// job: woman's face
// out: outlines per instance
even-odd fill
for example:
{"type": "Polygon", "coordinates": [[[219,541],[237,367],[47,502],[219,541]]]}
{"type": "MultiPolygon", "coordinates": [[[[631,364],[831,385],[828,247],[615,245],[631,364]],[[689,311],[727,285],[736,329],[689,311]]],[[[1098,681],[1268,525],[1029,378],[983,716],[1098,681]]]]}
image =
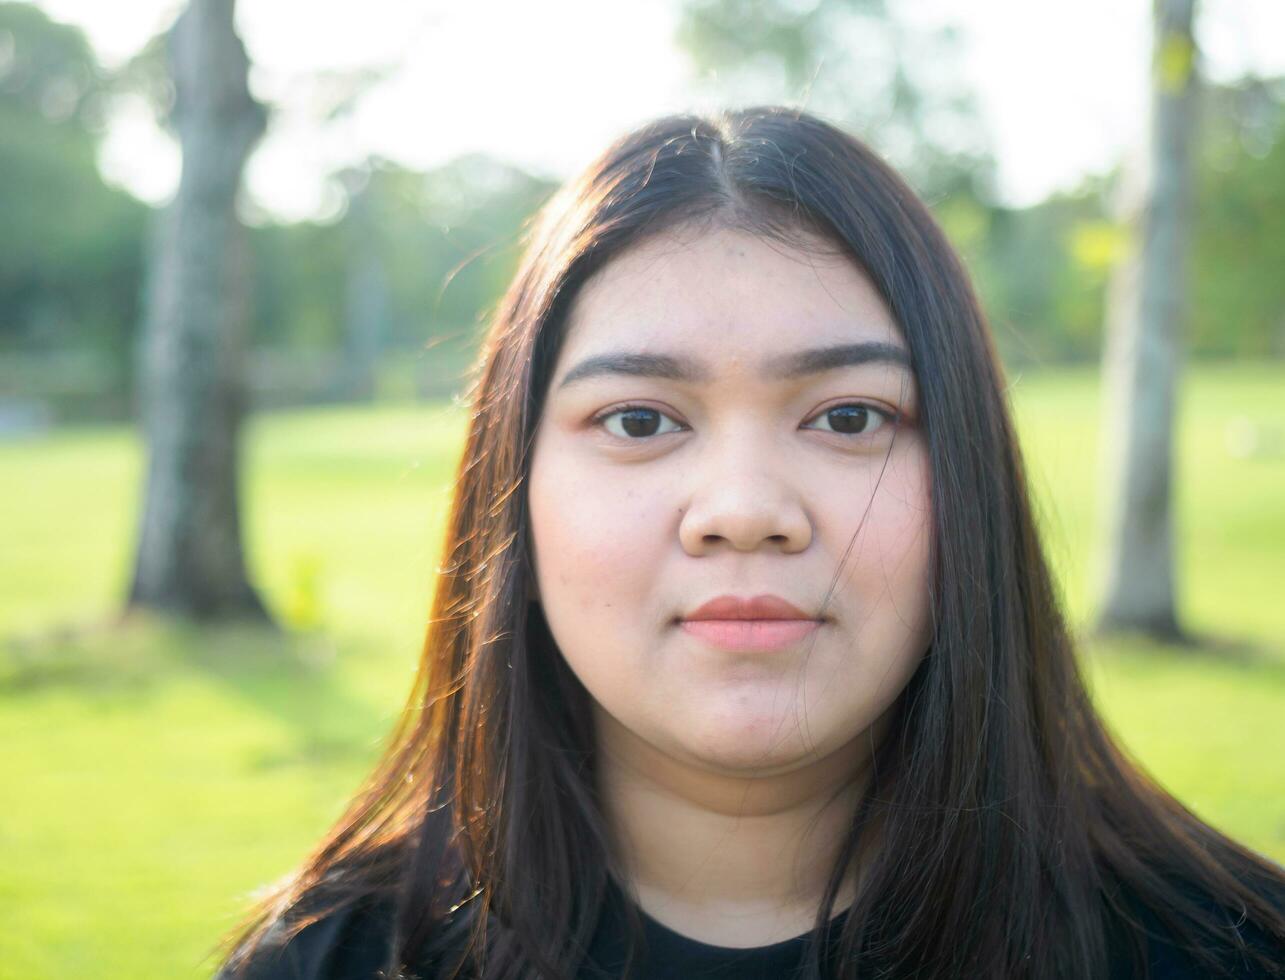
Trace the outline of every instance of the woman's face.
{"type": "MultiPolygon", "coordinates": [[[[727,776],[787,773],[869,742],[914,671],[929,642],[930,539],[929,470],[906,347],[887,308],[859,268],[843,256],[809,254],[738,231],[718,230],[652,239],[613,260],[584,285],[573,305],[537,433],[528,486],[537,596],[561,654],[594,699],[599,739],[727,776]],[[819,622],[718,622],[737,611],[713,609],[711,622],[683,622],[710,599],[778,596],[819,622]],[[905,364],[864,345],[884,345],[905,364]]],[[[778,618],[779,611],[740,609],[740,613],[778,618]]]]}

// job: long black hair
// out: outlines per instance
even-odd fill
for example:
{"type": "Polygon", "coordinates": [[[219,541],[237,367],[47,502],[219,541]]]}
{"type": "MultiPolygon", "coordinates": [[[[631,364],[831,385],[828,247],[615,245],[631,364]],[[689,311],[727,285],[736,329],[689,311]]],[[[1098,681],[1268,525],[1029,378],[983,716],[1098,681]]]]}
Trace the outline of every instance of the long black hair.
{"type": "Polygon", "coordinates": [[[798,245],[801,231],[820,236],[856,263],[886,302],[911,352],[930,466],[933,541],[931,646],[901,696],[817,915],[818,939],[857,851],[876,839],[864,885],[845,919],[834,956],[817,942],[811,967],[816,976],[924,978],[1091,978],[1105,975],[1108,947],[1133,935],[1141,970],[1140,916],[1152,916],[1214,975],[1244,955],[1272,965],[1241,938],[1246,925],[1285,942],[1283,913],[1262,895],[1285,884],[1281,869],[1209,827],[1143,774],[1114,744],[1089,699],[1036,529],[996,350],[965,268],[925,205],[895,172],[858,139],[814,115],[788,107],[756,107],[714,115],[662,117],[624,136],[554,196],[530,225],[524,260],[489,325],[470,387],[471,423],[458,471],[431,616],[416,684],[381,762],[347,811],[303,865],[262,899],[227,943],[241,955],[270,934],[278,938],[349,902],[381,894],[397,909],[389,967],[436,962],[442,976],[573,978],[596,927],[610,875],[619,875],[595,786],[595,749],[588,694],[561,657],[536,604],[526,602],[531,570],[525,485],[532,443],[573,296],[595,270],[646,238],[695,222],[749,230],[798,245]]]}

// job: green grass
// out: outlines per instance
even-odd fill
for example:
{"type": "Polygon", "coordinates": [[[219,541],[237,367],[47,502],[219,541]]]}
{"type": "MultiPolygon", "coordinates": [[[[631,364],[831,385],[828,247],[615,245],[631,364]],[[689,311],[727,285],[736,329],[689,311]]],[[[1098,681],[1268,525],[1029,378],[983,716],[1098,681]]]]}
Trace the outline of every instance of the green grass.
{"type": "MultiPolygon", "coordinates": [[[[295,628],[283,639],[234,628],[205,633],[144,620],[120,628],[108,625],[127,583],[143,457],[138,440],[125,429],[81,430],[0,445],[0,542],[0,776],[10,795],[0,819],[0,962],[12,977],[168,977],[209,975],[208,948],[243,908],[251,890],[290,870],[328,826],[368,770],[410,686],[465,417],[459,408],[432,406],[294,412],[255,419],[248,432],[245,474],[247,545],[253,570],[272,608],[295,628]]],[[[1285,400],[1279,397],[1279,371],[1201,367],[1184,385],[1179,473],[1180,585],[1186,622],[1235,653],[1224,657],[1126,643],[1086,651],[1085,669],[1102,709],[1131,752],[1162,782],[1206,819],[1275,859],[1285,859],[1285,736],[1285,604],[1278,599],[1285,569],[1285,400]],[[1239,418],[1277,434],[1276,450],[1244,458],[1228,450],[1239,418]]],[[[1074,621],[1084,624],[1094,605],[1098,405],[1093,372],[1045,372],[1013,378],[1012,394],[1049,545],[1074,621]]]]}

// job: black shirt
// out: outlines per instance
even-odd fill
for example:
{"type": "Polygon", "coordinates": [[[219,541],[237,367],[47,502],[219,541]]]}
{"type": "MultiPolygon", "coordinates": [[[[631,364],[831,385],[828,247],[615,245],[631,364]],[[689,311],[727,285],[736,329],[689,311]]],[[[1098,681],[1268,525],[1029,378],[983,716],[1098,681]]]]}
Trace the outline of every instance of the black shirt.
{"type": "MultiPolygon", "coordinates": [[[[392,914],[391,901],[352,904],[308,926],[283,947],[260,949],[246,975],[246,980],[376,980],[385,962],[392,914]]],[[[635,970],[631,980],[789,980],[796,976],[810,940],[810,933],[769,945],[744,949],[715,946],[691,939],[661,924],[640,910],[647,953],[641,970],[635,970]]],[[[612,897],[606,904],[585,965],[574,980],[614,980],[621,976],[625,952],[625,924],[612,897]]],[[[1158,921],[1145,915],[1153,937],[1148,946],[1149,980],[1206,980],[1206,973],[1184,953],[1157,934],[1158,921]]],[[[1119,947],[1111,952],[1110,980],[1130,980],[1135,976],[1128,950],[1119,947]]],[[[1270,980],[1275,974],[1246,967],[1236,974],[1237,980],[1270,980]]],[[[835,940],[847,913],[841,913],[831,920],[828,939],[835,940]]],[[[1262,936],[1250,940],[1261,949],[1271,949],[1262,936]]],[[[434,980],[429,973],[419,973],[419,980],[434,980]]],[[[231,975],[221,973],[215,980],[231,975]]]]}
{"type": "MultiPolygon", "coordinates": [[[[384,964],[392,904],[382,903],[347,907],[305,928],[280,950],[265,950],[246,974],[247,980],[372,980],[384,964]]],[[[794,976],[804,957],[809,936],[803,935],[765,946],[750,948],[729,948],[702,943],[672,930],[639,910],[644,929],[645,967],[633,974],[634,980],[780,980],[794,976]]],[[[584,965],[575,980],[614,980],[622,976],[626,952],[625,922],[619,914],[610,914],[619,892],[608,902],[584,965]]],[[[841,913],[831,920],[830,935],[836,935],[847,913],[841,913]]]]}
{"type": "MultiPolygon", "coordinates": [[[[631,975],[638,980],[773,980],[782,980],[800,975],[810,936],[806,934],[767,945],[749,948],[731,948],[708,944],[682,935],[649,916],[639,908],[643,929],[645,959],[631,975]]],[[[612,904],[625,901],[623,893],[613,886],[584,966],[576,980],[616,980],[622,976],[625,963],[626,937],[623,917],[612,904]]],[[[832,943],[837,939],[848,913],[841,912],[830,920],[827,936],[832,943]]]]}

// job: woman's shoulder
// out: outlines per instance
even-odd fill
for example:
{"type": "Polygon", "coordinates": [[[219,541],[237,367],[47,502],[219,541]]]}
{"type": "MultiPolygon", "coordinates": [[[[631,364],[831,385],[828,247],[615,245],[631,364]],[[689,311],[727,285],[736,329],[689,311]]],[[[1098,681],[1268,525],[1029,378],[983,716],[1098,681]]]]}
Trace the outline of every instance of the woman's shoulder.
{"type": "MultiPolygon", "coordinates": [[[[385,973],[396,911],[392,897],[370,894],[325,913],[291,935],[291,919],[275,922],[258,946],[247,955],[232,956],[213,980],[430,980],[429,973],[402,974],[394,978],[385,973]]],[[[1214,975],[1190,949],[1192,937],[1176,930],[1157,913],[1127,893],[1122,896],[1132,919],[1127,925],[1117,921],[1109,946],[1110,980],[1132,980],[1143,975],[1153,980],[1207,980],[1214,975]],[[1141,950],[1142,963],[1135,957],[1135,945],[1141,950]]],[[[1223,943],[1201,943],[1203,948],[1227,965],[1227,980],[1277,980],[1285,975],[1285,953],[1280,942],[1238,911],[1221,905],[1190,885],[1182,887],[1184,894],[1214,922],[1222,923],[1223,943]],[[1255,951],[1272,966],[1266,966],[1245,954],[1242,948],[1255,951]]],[[[1252,890],[1285,917],[1285,876],[1252,884],[1252,890]]]]}
{"type": "Polygon", "coordinates": [[[393,899],[379,896],[366,896],[327,912],[297,931],[292,931],[296,918],[279,920],[272,925],[260,943],[248,952],[236,951],[213,980],[374,980],[385,977],[395,911],[393,899]]]}

